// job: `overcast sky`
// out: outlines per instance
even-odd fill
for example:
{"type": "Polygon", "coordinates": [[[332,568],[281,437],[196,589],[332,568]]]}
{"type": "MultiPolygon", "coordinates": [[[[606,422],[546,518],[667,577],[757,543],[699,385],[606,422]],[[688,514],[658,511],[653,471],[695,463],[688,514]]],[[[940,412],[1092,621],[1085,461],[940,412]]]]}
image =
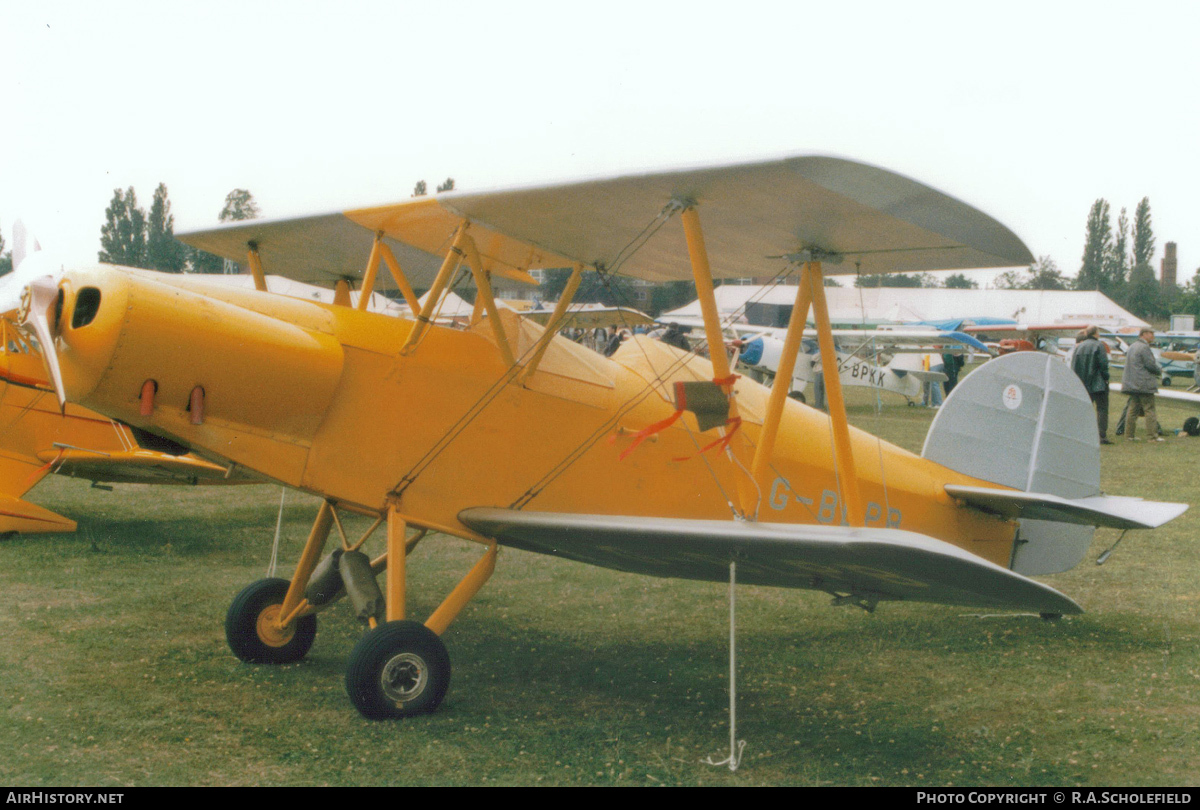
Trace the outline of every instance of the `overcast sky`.
{"type": "Polygon", "coordinates": [[[94,261],[112,189],[133,186],[147,211],[158,182],[168,185],[177,231],[214,224],[229,190],[249,188],[266,216],[275,217],[406,199],[420,178],[432,187],[451,176],[461,190],[535,184],[648,169],[812,153],[840,155],[898,171],[979,207],[1013,229],[1036,255],[1050,255],[1068,276],[1078,271],[1088,209],[1101,196],[1118,212],[1149,196],[1158,246],[1155,269],[1165,241],[1178,242],[1182,282],[1200,265],[1200,112],[1196,48],[1200,5],[1182,2],[771,2],[607,2],[588,5],[554,2],[257,2],[149,3],[0,0],[0,76],[6,101],[0,144],[0,227],[11,246],[11,224],[18,217],[72,263],[94,261]]]}

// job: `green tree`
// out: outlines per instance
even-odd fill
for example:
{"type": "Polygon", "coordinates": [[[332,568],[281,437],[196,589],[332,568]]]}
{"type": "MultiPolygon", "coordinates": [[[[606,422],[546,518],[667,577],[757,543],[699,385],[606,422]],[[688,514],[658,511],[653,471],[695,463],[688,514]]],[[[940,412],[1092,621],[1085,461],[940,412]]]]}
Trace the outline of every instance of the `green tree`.
{"type": "Polygon", "coordinates": [[[147,266],[158,271],[178,273],[184,269],[186,257],[187,247],[175,239],[173,233],[174,219],[170,211],[170,204],[165,184],[160,183],[155,192],[147,224],[147,266]]]}
{"type": "Polygon", "coordinates": [[[1137,264],[1132,268],[1124,302],[1124,306],[1139,317],[1149,320],[1164,317],[1168,314],[1166,303],[1161,287],[1156,278],[1153,270],[1148,264],[1137,264]]]}
{"type": "Polygon", "coordinates": [[[1139,265],[1151,267],[1155,249],[1155,239],[1152,228],[1150,208],[1148,197],[1144,197],[1139,203],[1136,209],[1132,231],[1132,263],[1135,267],[1139,265]]]}
{"type": "Polygon", "coordinates": [[[945,279],[944,286],[948,289],[978,289],[978,284],[975,280],[967,278],[964,274],[957,273],[949,276],[945,279]]]}
{"type": "MultiPolygon", "coordinates": [[[[572,300],[576,303],[600,303],[606,306],[632,306],[635,300],[632,279],[617,275],[602,276],[595,272],[584,272],[581,278],[580,284],[572,300]]],[[[546,301],[556,301],[561,295],[571,274],[571,269],[560,268],[546,270],[545,279],[539,286],[539,296],[546,301]]],[[[694,293],[692,297],[682,303],[686,303],[694,298],[694,293]]]]}
{"type": "Polygon", "coordinates": [[[11,251],[5,251],[5,242],[0,232],[0,276],[5,275],[13,270],[13,261],[11,251]]]}
{"type": "Polygon", "coordinates": [[[1075,281],[1075,288],[1079,290],[1108,290],[1110,286],[1105,273],[1105,260],[1112,252],[1112,234],[1110,220],[1110,205],[1105,199],[1101,198],[1095,201],[1088,215],[1085,236],[1085,246],[1080,269],[1075,281]]]}
{"type": "Polygon", "coordinates": [[[427,194],[427,186],[425,180],[421,180],[416,183],[412,195],[414,197],[423,196],[427,194]]]}
{"type": "Polygon", "coordinates": [[[544,301],[557,301],[561,296],[571,275],[571,270],[567,268],[552,268],[544,271],[543,280],[539,286],[539,298],[544,301]]]}
{"type": "Polygon", "coordinates": [[[244,189],[235,189],[227,195],[224,206],[219,216],[219,222],[239,221],[257,219],[260,215],[260,210],[251,193],[244,189]]]}
{"type": "Polygon", "coordinates": [[[1200,317],[1200,269],[1198,269],[1191,279],[1180,287],[1178,296],[1173,304],[1173,311],[1179,314],[1190,314],[1200,317]]]}
{"type": "Polygon", "coordinates": [[[106,221],[101,230],[101,249],[98,255],[100,262],[133,267],[146,267],[146,221],[145,212],[139,208],[133,187],[129,187],[125,192],[115,188],[114,196],[106,210],[106,221]]]}
{"type": "Polygon", "coordinates": [[[436,187],[436,192],[439,193],[453,190],[455,187],[455,182],[453,178],[447,178],[446,181],[436,187]]]}
{"type": "Polygon", "coordinates": [[[658,285],[651,289],[650,304],[648,314],[655,317],[663,312],[677,309],[697,299],[694,281],[674,281],[658,285]]]}
{"type": "Polygon", "coordinates": [[[872,274],[868,275],[857,275],[855,279],[855,286],[862,288],[874,288],[878,287],[895,288],[919,288],[925,286],[922,279],[929,274],[872,274]]]}
{"type": "Polygon", "coordinates": [[[993,280],[993,285],[996,289],[1007,290],[1013,290],[1024,289],[1025,279],[1020,271],[1013,269],[1000,274],[993,280]]]}
{"type": "Polygon", "coordinates": [[[1023,281],[1021,289],[1038,290],[1069,290],[1069,283],[1051,257],[1042,255],[1029,268],[1029,277],[1023,281]]]}
{"type": "Polygon", "coordinates": [[[1129,222],[1126,209],[1123,207],[1118,218],[1116,231],[1104,263],[1106,277],[1110,285],[1110,291],[1119,296],[1123,287],[1127,284],[1130,266],[1129,255],[1129,222]]]}
{"type": "MultiPolygon", "coordinates": [[[[226,196],[224,205],[218,217],[220,222],[242,221],[259,218],[261,212],[251,193],[244,189],[234,189],[226,196]]],[[[192,273],[220,274],[225,271],[226,261],[221,257],[196,249],[189,249],[187,253],[187,263],[192,273]]]]}

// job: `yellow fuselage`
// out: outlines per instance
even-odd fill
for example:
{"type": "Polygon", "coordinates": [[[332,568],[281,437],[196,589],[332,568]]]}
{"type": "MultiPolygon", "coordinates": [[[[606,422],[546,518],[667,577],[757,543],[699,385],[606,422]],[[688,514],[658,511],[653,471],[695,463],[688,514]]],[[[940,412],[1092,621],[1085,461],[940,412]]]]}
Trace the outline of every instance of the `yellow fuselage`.
{"type": "MultiPolygon", "coordinates": [[[[411,524],[476,538],[456,517],[465,507],[521,505],[536,511],[729,519],[732,505],[764,522],[842,522],[828,415],[789,400],[771,466],[756,482],[748,474],[769,391],[751,380],[738,380],[735,389],[743,425],[730,444],[734,459],[719,450],[697,455],[718,433],[700,434],[690,413],[620,460],[634,433],[673,414],[669,382],[712,378],[711,365],[651,339],[634,339],[610,360],[556,337],[536,373],[520,385],[508,379],[491,328],[430,328],[412,352],[398,354],[417,322],[246,290],[191,290],[188,278],[103,267],[66,274],[63,310],[57,319],[64,382],[69,400],[187,445],[206,455],[365,511],[382,512],[391,498],[411,524]],[[91,321],[74,317],[75,296],[86,286],[101,290],[100,304],[91,321]],[[147,379],[157,383],[152,412],[143,417],[141,395],[147,379]],[[203,414],[190,412],[198,386],[203,392],[203,414]]],[[[952,543],[1007,567],[1016,526],[960,505],[943,491],[947,483],[988,486],[853,429],[851,437],[868,525],[914,530],[952,543]]],[[[502,320],[519,363],[541,329],[506,313],[502,320]]]]}

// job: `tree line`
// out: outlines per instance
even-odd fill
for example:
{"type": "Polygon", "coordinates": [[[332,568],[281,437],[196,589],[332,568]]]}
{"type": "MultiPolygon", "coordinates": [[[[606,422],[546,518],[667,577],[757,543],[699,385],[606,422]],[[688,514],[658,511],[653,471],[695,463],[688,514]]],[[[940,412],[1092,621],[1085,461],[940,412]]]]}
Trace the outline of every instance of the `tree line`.
{"type": "Polygon", "coordinates": [[[1073,288],[1079,290],[1098,290],[1141,318],[1156,318],[1168,315],[1178,291],[1164,288],[1158,281],[1152,263],[1156,246],[1149,200],[1144,196],[1136,207],[1133,222],[1129,221],[1126,208],[1121,208],[1115,231],[1111,223],[1111,205],[1102,197],[1093,203],[1088,215],[1085,232],[1085,244],[1079,272],[1075,278],[1073,288]]]}
{"type": "MultiPolygon", "coordinates": [[[[99,257],[99,262],[169,272],[222,273],[226,264],[222,258],[188,246],[174,238],[174,221],[166,185],[160,183],[155,191],[149,215],[139,207],[135,190],[132,186],[124,190],[116,189],[105,214],[105,222],[101,229],[99,257]]],[[[225,222],[258,218],[260,210],[251,193],[244,189],[234,189],[227,196],[218,221],[225,222]]]]}
{"type": "MultiPolygon", "coordinates": [[[[1172,311],[1200,313],[1200,276],[1192,279],[1182,290],[1166,288],[1158,281],[1152,263],[1156,246],[1149,199],[1144,197],[1137,205],[1131,222],[1125,208],[1121,209],[1114,229],[1111,217],[1111,205],[1103,198],[1097,199],[1090,209],[1085,226],[1085,245],[1078,273],[1073,277],[1067,276],[1049,255],[1041,255],[1025,270],[1009,270],[996,277],[992,283],[998,289],[1039,290],[1098,290],[1141,318],[1163,318],[1172,311]]],[[[978,288],[977,283],[961,274],[950,275],[943,283],[930,273],[915,274],[888,274],[856,277],[855,285],[861,287],[978,288]]]]}

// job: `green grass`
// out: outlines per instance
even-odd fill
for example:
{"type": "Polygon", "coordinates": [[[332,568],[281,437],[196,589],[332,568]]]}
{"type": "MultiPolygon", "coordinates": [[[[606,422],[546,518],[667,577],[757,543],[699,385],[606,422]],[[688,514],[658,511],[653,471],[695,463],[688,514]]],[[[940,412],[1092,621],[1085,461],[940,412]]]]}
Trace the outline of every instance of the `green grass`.
{"type": "MultiPolygon", "coordinates": [[[[38,785],[1030,785],[1195,784],[1200,773],[1200,618],[1194,545],[1198,510],[1154,532],[1131,533],[1103,568],[1093,561],[1118,535],[1100,530],[1088,559],[1071,572],[1043,579],[1079,601],[1088,612],[1056,622],[936,606],[882,604],[875,613],[829,606],[825,595],[766,588],[739,588],[739,735],[747,744],[741,771],[700,763],[727,754],[727,591],[724,585],[651,579],[504,549],[495,576],[445,635],[455,668],[450,693],[438,714],[399,722],[369,722],[354,713],[342,686],[345,661],[361,630],[342,604],[321,615],[317,642],[303,663],[280,667],[242,665],[226,649],[221,622],[237,590],[266,573],[279,498],[278,488],[181,489],[120,486],[110,494],[55,477],[36,488],[33,500],[79,520],[78,534],[10,539],[0,543],[0,713],[0,783],[38,785]]],[[[1102,448],[1106,491],[1194,503],[1198,439],[1102,448]]],[[[410,610],[424,618],[479,556],[478,547],[440,536],[421,543],[410,562],[410,610]]],[[[850,391],[853,422],[918,451],[932,412],[893,403],[876,412],[867,393],[850,391]]],[[[286,503],[280,571],[290,574],[315,511],[316,500],[291,493],[286,503]]],[[[1163,424],[1177,428],[1188,413],[1161,403],[1163,424]]],[[[1113,425],[1124,400],[1113,396],[1113,425]]]]}

